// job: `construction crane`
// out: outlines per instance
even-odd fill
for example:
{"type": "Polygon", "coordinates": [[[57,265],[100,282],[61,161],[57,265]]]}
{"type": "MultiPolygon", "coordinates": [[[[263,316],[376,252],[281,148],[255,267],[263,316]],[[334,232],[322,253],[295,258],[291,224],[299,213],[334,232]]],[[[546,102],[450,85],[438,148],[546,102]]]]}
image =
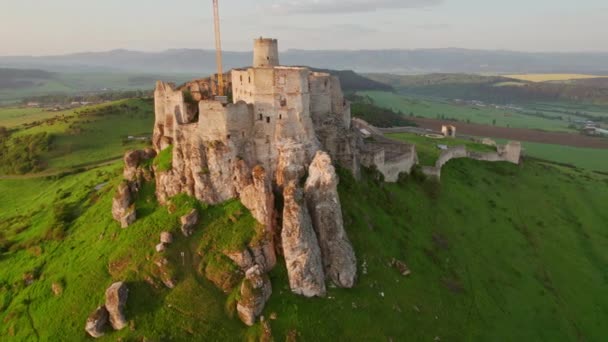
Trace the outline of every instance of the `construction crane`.
{"type": "Polygon", "coordinates": [[[222,60],[221,36],[220,31],[220,24],[219,9],[218,0],[213,0],[214,14],[215,37],[216,51],[217,75],[217,96],[225,96],[224,89],[224,80],[222,60]]]}

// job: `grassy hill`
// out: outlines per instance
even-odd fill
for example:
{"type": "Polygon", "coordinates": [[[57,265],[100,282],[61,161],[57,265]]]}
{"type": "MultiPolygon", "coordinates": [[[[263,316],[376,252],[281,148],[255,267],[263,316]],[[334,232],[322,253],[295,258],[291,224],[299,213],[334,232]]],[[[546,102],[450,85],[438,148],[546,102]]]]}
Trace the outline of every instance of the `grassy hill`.
{"type": "Polygon", "coordinates": [[[20,174],[32,172],[50,172],[67,171],[104,161],[120,158],[126,150],[145,146],[145,142],[135,139],[129,140],[128,136],[141,137],[150,137],[149,129],[153,126],[154,117],[152,100],[131,99],[59,112],[48,111],[43,109],[0,108],[0,126],[8,128],[10,135],[0,137],[0,162],[0,174],[20,174]],[[42,135],[48,136],[44,146],[39,146],[42,141],[35,138],[42,135]],[[25,155],[30,156],[27,160],[21,159],[25,155]]]}
{"type": "MultiPolygon", "coordinates": [[[[391,339],[440,340],[601,340],[607,333],[604,323],[608,315],[608,301],[603,294],[608,282],[608,232],[604,229],[608,215],[603,208],[608,198],[608,177],[532,161],[519,166],[459,160],[447,164],[440,185],[411,178],[396,184],[381,184],[373,172],[367,172],[359,183],[342,170],[340,189],[347,230],[357,253],[360,278],[353,290],[330,288],[326,299],[305,299],[290,293],[283,262],[272,272],[273,296],[263,315],[277,317],[270,322],[276,341],[291,336],[303,341],[330,340],[384,340],[391,339]],[[393,258],[406,262],[413,273],[405,278],[389,265],[393,258]]],[[[126,280],[130,288],[127,315],[130,327],[101,339],[150,340],[256,340],[261,326],[246,328],[237,320],[229,317],[230,298],[219,291],[194,268],[200,246],[220,227],[223,235],[237,234],[248,226],[238,224],[249,217],[243,207],[233,202],[210,208],[182,199],[174,215],[154,202],[153,187],[147,186],[138,200],[140,220],[124,231],[111,219],[111,201],[116,186],[121,180],[120,163],[64,178],[21,180],[0,180],[0,215],[2,239],[0,265],[0,334],[10,341],[43,339],[86,340],[83,328],[87,315],[102,301],[104,289],[115,280],[126,280]],[[178,252],[185,252],[185,263],[175,262],[178,286],[172,290],[153,285],[151,267],[159,231],[174,231],[177,238],[171,257],[180,260],[178,252]],[[193,238],[180,238],[178,214],[197,205],[205,217],[193,238]],[[108,182],[98,191],[94,186],[108,182]],[[226,218],[237,216],[236,223],[226,218]]]]}
{"type": "MultiPolygon", "coordinates": [[[[608,214],[604,208],[608,198],[608,175],[529,159],[519,166],[454,159],[443,168],[441,184],[423,180],[418,173],[395,184],[382,183],[375,171],[365,170],[361,181],[355,181],[349,173],[339,169],[344,221],[358,259],[359,279],[354,289],[329,288],[327,299],[306,299],[290,293],[283,259],[272,272],[273,295],[264,312],[276,341],[361,340],[369,341],[408,340],[546,340],[553,341],[600,340],[607,335],[608,300],[604,294],[608,283],[608,214]],[[406,262],[413,274],[405,278],[389,264],[394,259],[406,262]]],[[[130,291],[126,314],[130,324],[124,331],[110,333],[100,341],[125,341],[260,340],[262,326],[246,327],[234,316],[234,295],[223,294],[203,275],[208,267],[221,269],[229,266],[218,256],[217,249],[241,244],[256,237],[257,224],[238,200],[210,207],[181,195],[175,199],[172,213],[156,202],[153,183],[144,185],[137,199],[138,222],[124,230],[111,217],[112,198],[122,179],[122,161],[102,162],[146,143],[122,143],[126,134],[149,134],[152,124],[150,100],[128,100],[47,116],[38,113],[0,112],[0,126],[11,119],[9,140],[48,132],[52,137],[50,150],[33,150],[47,165],[48,176],[31,175],[0,180],[0,335],[3,341],[57,340],[87,341],[84,326],[87,317],[103,300],[103,292],[113,281],[126,280],[130,291]],[[159,280],[154,248],[162,231],[172,231],[176,240],[167,254],[177,287],[167,290],[159,280]],[[193,238],[182,238],[178,217],[192,208],[200,209],[202,219],[193,238]]],[[[438,155],[429,142],[401,134],[403,140],[420,144],[421,157],[427,165],[438,155]]]]}

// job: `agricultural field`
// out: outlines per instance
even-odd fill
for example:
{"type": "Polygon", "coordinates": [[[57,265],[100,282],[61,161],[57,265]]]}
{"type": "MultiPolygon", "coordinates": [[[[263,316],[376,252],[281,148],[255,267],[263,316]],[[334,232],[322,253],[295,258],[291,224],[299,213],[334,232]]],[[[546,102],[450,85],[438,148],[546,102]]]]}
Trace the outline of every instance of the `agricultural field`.
{"type": "Polygon", "coordinates": [[[17,80],[22,83],[17,86],[11,83],[3,87],[0,82],[0,105],[20,102],[23,98],[61,94],[81,94],[89,92],[122,91],[148,89],[153,90],[156,80],[162,80],[180,83],[191,79],[191,75],[179,74],[150,74],[115,72],[89,72],[49,73],[37,70],[0,69],[0,74],[10,71],[12,76],[5,81],[17,80]],[[41,76],[31,76],[32,72],[39,72],[41,76]]]}
{"type": "Polygon", "coordinates": [[[594,170],[604,172],[608,172],[608,149],[603,149],[583,148],[559,145],[528,142],[523,142],[524,154],[527,156],[560,163],[569,164],[581,168],[589,170],[594,170]]]}
{"type": "MultiPolygon", "coordinates": [[[[37,173],[55,174],[99,163],[121,158],[125,151],[146,146],[148,142],[135,139],[129,141],[128,136],[147,139],[152,135],[150,131],[154,121],[152,100],[134,99],[86,107],[60,112],[45,112],[39,109],[0,108],[0,126],[5,126],[11,131],[10,136],[3,138],[7,142],[1,145],[6,150],[2,157],[3,164],[0,170],[5,175],[29,173],[33,171],[37,173]],[[44,134],[48,137],[48,145],[29,154],[27,160],[22,160],[26,150],[23,142],[44,134]]],[[[29,146],[31,152],[36,146],[29,146]]]]}
{"type": "Polygon", "coordinates": [[[584,118],[573,115],[560,114],[560,117],[550,118],[530,115],[510,109],[498,109],[488,106],[480,106],[454,103],[453,101],[402,95],[394,93],[377,91],[365,91],[358,94],[371,98],[377,106],[389,108],[407,115],[435,119],[446,119],[502,127],[535,129],[551,131],[574,132],[570,126],[573,120],[583,120],[584,118]]]}
{"type": "Polygon", "coordinates": [[[563,81],[599,78],[604,78],[608,77],[608,76],[604,76],[581,74],[514,74],[512,75],[503,75],[503,77],[519,80],[533,82],[540,82],[563,81]]]}
{"type": "MultiPolygon", "coordinates": [[[[603,209],[608,197],[608,177],[599,174],[532,161],[520,166],[455,159],[444,167],[441,185],[412,176],[395,184],[381,184],[373,173],[365,170],[361,181],[356,181],[346,171],[340,171],[340,190],[346,228],[357,254],[360,278],[352,290],[330,288],[326,299],[307,299],[290,293],[283,259],[271,274],[274,293],[263,314],[269,321],[276,341],[294,337],[304,341],[331,340],[386,340],[407,336],[413,340],[548,340],[552,341],[603,340],[608,301],[603,295],[608,277],[608,236],[604,228],[608,213],[603,209]],[[413,273],[407,278],[388,265],[393,258],[406,262],[413,273]]],[[[139,221],[124,230],[111,218],[111,203],[117,185],[122,181],[120,161],[111,165],[68,176],[20,180],[0,180],[0,334],[10,340],[87,340],[83,327],[89,313],[102,302],[104,290],[114,281],[126,279],[130,290],[126,314],[130,328],[104,336],[100,341],[129,340],[258,340],[262,329],[259,324],[248,329],[233,316],[233,297],[220,292],[197,269],[202,241],[215,241],[220,245],[239,243],[252,237],[251,215],[235,201],[209,208],[183,197],[176,200],[176,210],[172,214],[156,203],[153,184],[145,185],[137,200],[139,221]],[[175,261],[176,286],[172,291],[157,285],[150,270],[159,233],[166,230],[173,231],[176,238],[170,258],[175,261]],[[197,206],[204,216],[193,237],[186,239],[179,232],[179,214],[197,206]],[[186,253],[182,263],[180,252],[186,253]]]]}

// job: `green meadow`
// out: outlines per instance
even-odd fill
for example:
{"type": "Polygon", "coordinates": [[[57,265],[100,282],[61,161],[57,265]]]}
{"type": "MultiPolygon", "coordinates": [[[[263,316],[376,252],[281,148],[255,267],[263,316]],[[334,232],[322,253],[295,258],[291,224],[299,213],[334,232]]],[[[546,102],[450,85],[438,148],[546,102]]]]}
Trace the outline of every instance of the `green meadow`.
{"type": "MultiPolygon", "coordinates": [[[[444,168],[441,185],[415,177],[402,179],[398,184],[382,184],[374,173],[366,170],[360,182],[341,170],[340,190],[346,227],[358,257],[359,279],[354,289],[330,289],[326,299],[306,299],[290,293],[282,259],[272,273],[273,295],[264,312],[265,317],[277,316],[270,323],[276,341],[295,336],[302,341],[335,340],[379,340],[407,338],[414,340],[549,340],[553,341],[600,340],[608,333],[604,324],[608,314],[608,301],[603,294],[608,283],[608,231],[604,228],[608,213],[603,209],[608,197],[608,178],[598,174],[532,161],[520,166],[455,159],[444,168]],[[406,278],[390,266],[392,258],[406,262],[413,274],[406,278]]],[[[1,251],[0,262],[0,334],[10,341],[47,340],[87,340],[83,328],[88,314],[103,302],[104,289],[114,281],[126,280],[130,290],[127,306],[128,329],[107,334],[104,340],[256,340],[261,329],[259,325],[248,329],[232,316],[230,297],[218,290],[200,273],[200,257],[211,253],[200,246],[234,244],[252,237],[250,215],[236,202],[210,207],[182,199],[173,215],[155,202],[153,183],[145,186],[137,200],[139,221],[125,230],[111,219],[111,201],[121,177],[121,163],[69,176],[22,180],[0,180],[1,251]],[[177,286],[171,291],[157,281],[153,270],[154,250],[160,231],[172,231],[177,239],[167,256],[174,262],[177,286]],[[196,206],[204,215],[194,237],[186,239],[179,234],[178,216],[196,206]],[[57,214],[60,207],[67,208],[68,215],[57,214]]]]}
{"type": "Polygon", "coordinates": [[[459,104],[447,100],[421,97],[412,95],[402,95],[390,92],[376,91],[365,91],[357,94],[370,97],[376,105],[414,116],[428,118],[454,119],[462,122],[466,122],[503,127],[537,129],[549,131],[574,132],[569,126],[573,120],[585,120],[575,115],[562,113],[553,107],[547,108],[547,104],[537,110],[533,107],[520,111],[509,109],[497,109],[489,106],[483,107],[473,105],[459,104]]]}

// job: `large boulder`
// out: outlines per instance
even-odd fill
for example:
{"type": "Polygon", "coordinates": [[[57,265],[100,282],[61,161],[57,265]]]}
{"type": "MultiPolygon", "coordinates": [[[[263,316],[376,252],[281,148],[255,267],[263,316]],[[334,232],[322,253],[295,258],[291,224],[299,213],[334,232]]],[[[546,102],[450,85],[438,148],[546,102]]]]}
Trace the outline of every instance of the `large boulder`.
{"type": "Polygon", "coordinates": [[[109,314],[105,306],[100,306],[88,317],[85,328],[86,332],[93,338],[98,338],[104,335],[106,329],[108,324],[109,314]]]}
{"type": "Polygon", "coordinates": [[[307,297],[322,296],[326,295],[325,278],[319,245],[312,224],[312,222],[305,203],[303,191],[297,187],[295,182],[292,181],[284,190],[284,199],[283,228],[281,234],[283,251],[287,268],[290,286],[293,292],[307,297]]]}
{"type": "Polygon", "coordinates": [[[141,168],[140,167],[142,163],[155,157],[156,153],[153,149],[149,148],[144,150],[128,151],[123,158],[125,165],[123,174],[125,179],[132,182],[137,181],[142,179],[150,180],[151,176],[148,170],[141,168]]]}
{"type": "Polygon", "coordinates": [[[240,292],[241,296],[237,304],[237,312],[239,317],[246,325],[251,326],[255,323],[257,319],[261,314],[265,305],[272,293],[272,289],[270,280],[267,274],[263,273],[263,270],[258,264],[247,271],[245,279],[242,284],[240,292]]]}
{"type": "Polygon", "coordinates": [[[136,219],[136,211],[133,203],[133,199],[130,188],[128,182],[125,181],[120,184],[115,195],[113,199],[112,210],[112,214],[114,219],[120,223],[122,228],[126,228],[133,223],[136,219]]]}
{"type": "Polygon", "coordinates": [[[118,282],[111,285],[106,291],[106,304],[105,306],[109,314],[110,323],[115,330],[121,330],[127,326],[127,322],[124,313],[125,308],[128,296],[128,288],[124,282],[118,282]]]}
{"type": "Polygon", "coordinates": [[[197,225],[199,221],[199,217],[198,212],[196,209],[192,209],[188,214],[180,218],[181,226],[181,230],[184,236],[188,237],[192,235],[194,233],[194,229],[196,225],[197,225]]]}
{"type": "Polygon", "coordinates": [[[325,273],[338,287],[351,288],[355,283],[357,272],[357,266],[355,254],[344,228],[340,199],[337,189],[338,179],[330,157],[327,153],[318,151],[309,167],[308,178],[305,185],[305,195],[309,211],[312,217],[314,227],[320,244],[325,273]]]}

